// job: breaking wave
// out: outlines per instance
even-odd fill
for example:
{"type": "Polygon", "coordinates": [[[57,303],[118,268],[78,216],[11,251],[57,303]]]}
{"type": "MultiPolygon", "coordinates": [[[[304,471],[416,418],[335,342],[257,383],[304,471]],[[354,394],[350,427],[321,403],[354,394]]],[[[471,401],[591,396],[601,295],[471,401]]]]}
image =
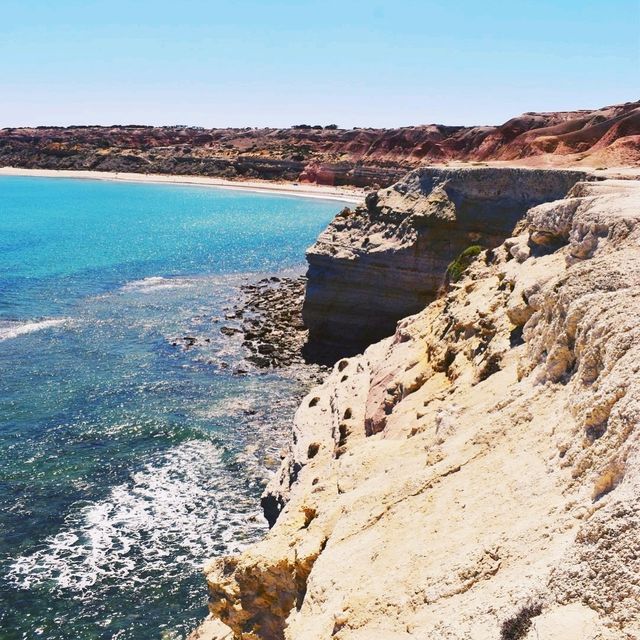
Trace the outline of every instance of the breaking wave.
{"type": "Polygon", "coordinates": [[[58,588],[95,595],[95,587],[117,583],[121,589],[132,589],[142,582],[160,576],[163,581],[191,573],[213,554],[237,552],[264,533],[266,525],[257,511],[255,498],[250,497],[237,479],[225,469],[220,448],[208,441],[187,441],[162,455],[159,460],[148,464],[140,471],[132,474],[129,482],[114,487],[105,500],[73,507],[60,532],[46,540],[38,549],[15,559],[10,567],[9,578],[16,587],[28,589],[44,582],[54,583],[58,588]]]}
{"type": "Polygon", "coordinates": [[[15,338],[27,334],[58,326],[68,322],[68,318],[62,318],[58,319],[48,319],[36,321],[0,321],[0,341],[15,338]]]}
{"type": "Polygon", "coordinates": [[[184,278],[167,278],[159,276],[151,276],[143,279],[130,282],[123,286],[122,290],[126,292],[130,292],[134,291],[138,292],[147,293],[163,289],[171,289],[191,287],[194,285],[193,280],[184,278]]]}

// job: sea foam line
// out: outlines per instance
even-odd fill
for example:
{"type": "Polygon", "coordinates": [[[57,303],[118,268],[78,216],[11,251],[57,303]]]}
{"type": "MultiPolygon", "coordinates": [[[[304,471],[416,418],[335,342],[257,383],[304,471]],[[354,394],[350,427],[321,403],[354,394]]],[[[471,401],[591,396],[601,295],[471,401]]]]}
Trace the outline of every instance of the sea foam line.
{"type": "Polygon", "coordinates": [[[175,578],[201,568],[205,560],[216,552],[235,552],[265,532],[265,522],[256,515],[256,502],[225,469],[219,448],[209,441],[188,441],[176,447],[131,476],[130,481],[114,487],[104,500],[72,508],[61,530],[35,549],[14,559],[8,573],[9,580],[18,588],[28,589],[50,581],[60,588],[96,596],[95,587],[116,583],[122,588],[135,589],[136,585],[154,575],[175,578]]]}
{"type": "Polygon", "coordinates": [[[59,319],[50,319],[37,321],[21,322],[14,322],[12,321],[8,324],[0,325],[0,341],[15,338],[27,334],[39,331],[64,324],[70,319],[66,318],[61,318],[59,319]]]}
{"type": "Polygon", "coordinates": [[[167,278],[159,276],[152,276],[139,280],[133,281],[124,285],[121,291],[130,292],[135,291],[147,293],[161,289],[169,289],[191,287],[195,284],[191,281],[183,278],[167,278]]]}

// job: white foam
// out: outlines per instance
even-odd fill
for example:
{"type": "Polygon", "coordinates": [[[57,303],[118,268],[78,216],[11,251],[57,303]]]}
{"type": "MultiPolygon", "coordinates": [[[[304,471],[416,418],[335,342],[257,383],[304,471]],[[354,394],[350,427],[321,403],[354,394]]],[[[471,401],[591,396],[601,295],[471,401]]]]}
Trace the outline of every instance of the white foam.
{"type": "Polygon", "coordinates": [[[166,278],[159,276],[154,276],[130,282],[123,286],[122,291],[129,292],[135,291],[145,293],[150,293],[154,291],[165,289],[185,288],[194,286],[194,281],[183,278],[166,278]]]}
{"type": "Polygon", "coordinates": [[[235,396],[221,399],[207,407],[195,410],[197,416],[209,420],[219,419],[227,416],[255,410],[255,403],[250,397],[242,396],[239,397],[235,396]]]}
{"type": "Polygon", "coordinates": [[[51,580],[61,588],[81,592],[87,591],[103,580],[117,579],[122,588],[133,588],[151,575],[176,578],[201,567],[205,560],[216,552],[234,553],[265,532],[264,520],[257,514],[255,498],[248,496],[239,479],[229,474],[222,463],[221,452],[212,442],[190,441],[178,446],[132,475],[130,481],[113,488],[105,500],[73,507],[60,532],[49,538],[36,551],[16,558],[10,568],[9,577],[15,585],[26,588],[51,580]]]}
{"type": "Polygon", "coordinates": [[[66,317],[59,319],[50,319],[37,321],[23,322],[16,322],[12,321],[4,322],[0,325],[0,341],[15,338],[27,334],[61,325],[69,321],[66,317]]]}

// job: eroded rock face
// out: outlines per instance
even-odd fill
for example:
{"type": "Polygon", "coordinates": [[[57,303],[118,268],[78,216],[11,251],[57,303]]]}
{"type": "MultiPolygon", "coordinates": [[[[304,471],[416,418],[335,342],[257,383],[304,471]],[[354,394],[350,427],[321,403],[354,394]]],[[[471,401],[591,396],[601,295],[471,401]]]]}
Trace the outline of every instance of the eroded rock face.
{"type": "Polygon", "coordinates": [[[640,102],[632,102],[590,111],[526,113],[499,126],[483,127],[460,127],[433,124],[389,129],[323,127],[306,125],[288,128],[231,128],[209,129],[182,126],[156,127],[134,125],[105,127],[93,126],[18,128],[0,129],[0,166],[213,176],[233,179],[298,180],[330,185],[387,186],[399,179],[410,169],[433,162],[491,160],[528,162],[539,166],[581,164],[592,166],[631,164],[640,162],[640,102]]]}
{"type": "Polygon", "coordinates": [[[217,559],[207,569],[211,612],[226,624],[217,627],[212,619],[193,638],[324,640],[505,638],[508,629],[522,628],[526,638],[628,640],[640,636],[640,302],[640,183],[579,183],[565,200],[531,209],[520,232],[490,253],[481,253],[458,283],[417,314],[402,321],[393,335],[371,346],[361,355],[339,361],[326,381],[304,399],[296,415],[291,449],[269,491],[285,506],[269,535],[238,557],[217,559]],[[539,243],[551,233],[553,244],[539,243]]]}
{"type": "Polygon", "coordinates": [[[412,172],[393,186],[368,195],[364,204],[341,212],[307,252],[308,282],[303,312],[305,324],[309,329],[309,351],[329,359],[360,352],[371,343],[393,333],[398,320],[421,310],[438,295],[449,263],[469,245],[495,247],[508,237],[530,207],[564,197],[575,183],[588,177],[584,172],[572,171],[478,168],[466,169],[444,169],[424,168],[412,172]]]}

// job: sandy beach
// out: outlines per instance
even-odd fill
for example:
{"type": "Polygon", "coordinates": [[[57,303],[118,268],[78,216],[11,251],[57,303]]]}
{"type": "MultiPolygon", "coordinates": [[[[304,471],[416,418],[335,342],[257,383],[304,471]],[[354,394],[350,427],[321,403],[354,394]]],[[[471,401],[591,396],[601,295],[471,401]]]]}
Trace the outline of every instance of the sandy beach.
{"type": "Polygon", "coordinates": [[[336,187],[306,183],[254,181],[237,181],[211,177],[113,172],[106,172],[82,170],[60,170],[32,169],[12,167],[0,167],[0,175],[82,179],[153,183],[178,184],[220,188],[278,195],[293,196],[354,203],[360,203],[364,197],[364,190],[353,187],[336,187]]]}

